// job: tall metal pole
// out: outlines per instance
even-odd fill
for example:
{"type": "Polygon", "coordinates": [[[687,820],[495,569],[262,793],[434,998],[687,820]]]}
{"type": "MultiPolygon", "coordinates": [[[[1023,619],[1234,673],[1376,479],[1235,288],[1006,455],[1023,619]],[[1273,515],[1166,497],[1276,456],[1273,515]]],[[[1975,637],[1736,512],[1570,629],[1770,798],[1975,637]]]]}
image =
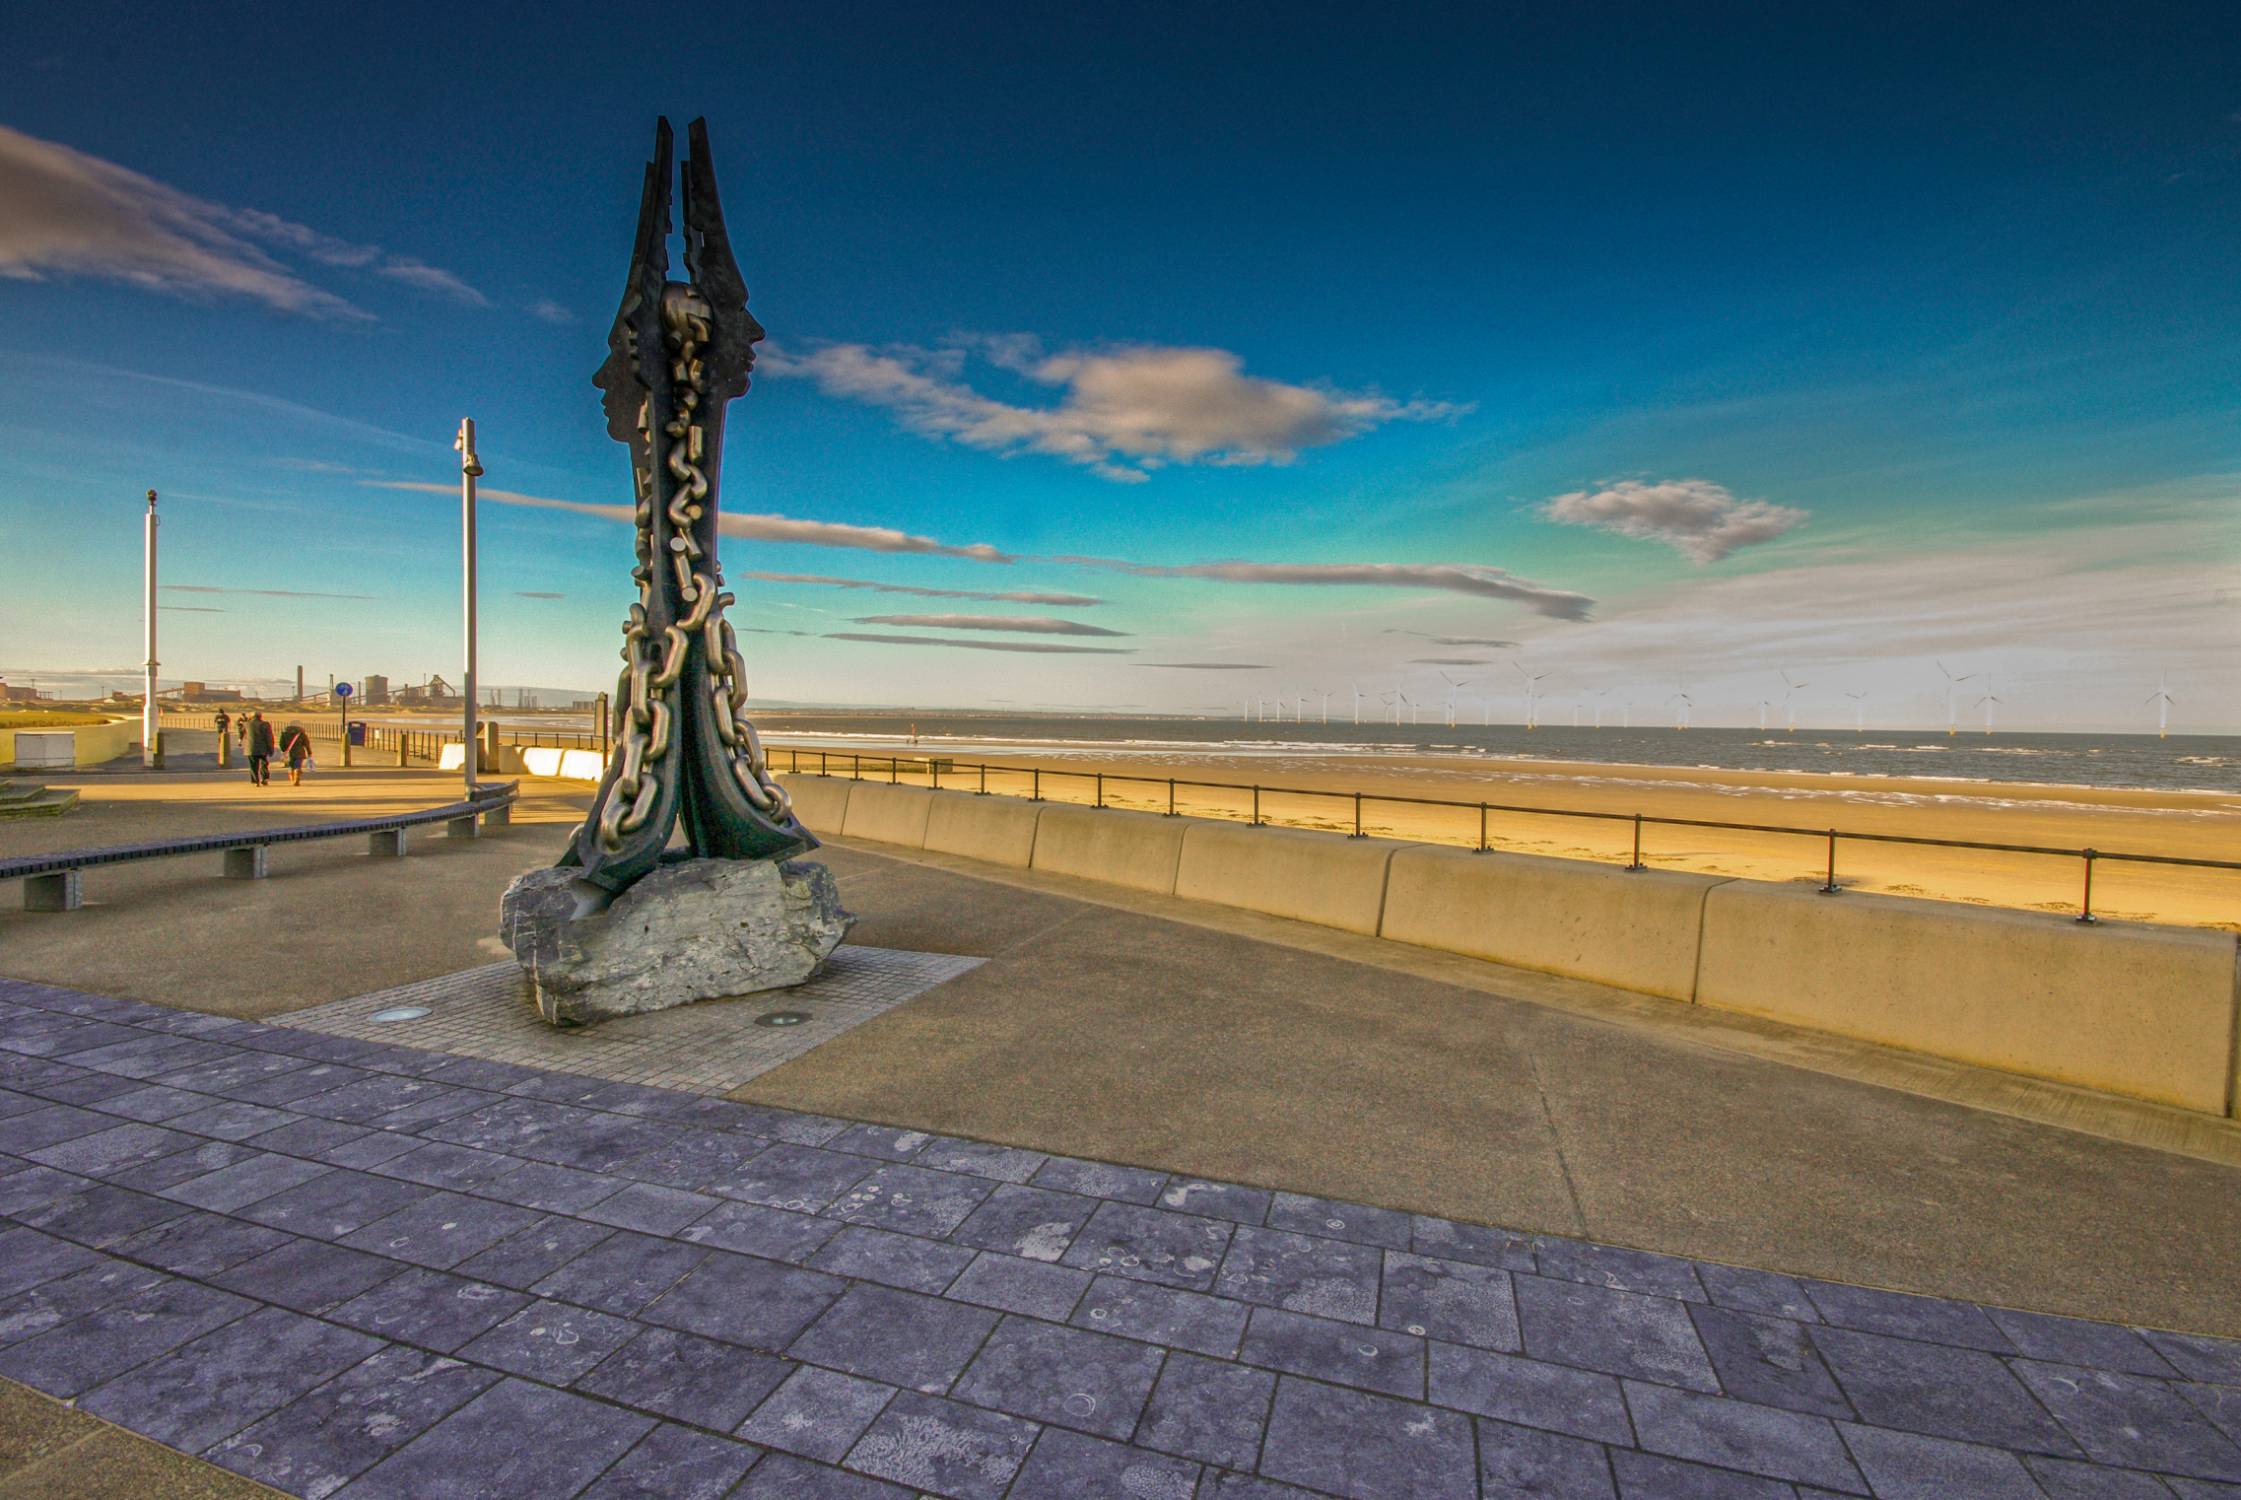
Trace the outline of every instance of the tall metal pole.
{"type": "Polygon", "coordinates": [[[454,446],[461,454],[463,545],[464,648],[463,711],[463,776],[470,797],[477,783],[476,564],[476,480],[484,471],[475,450],[475,425],[472,418],[463,419],[454,446]]]}
{"type": "Polygon", "coordinates": [[[144,676],[143,767],[154,768],[161,766],[157,688],[157,491],[151,488],[147,493],[147,509],[145,521],[145,653],[144,676]]]}

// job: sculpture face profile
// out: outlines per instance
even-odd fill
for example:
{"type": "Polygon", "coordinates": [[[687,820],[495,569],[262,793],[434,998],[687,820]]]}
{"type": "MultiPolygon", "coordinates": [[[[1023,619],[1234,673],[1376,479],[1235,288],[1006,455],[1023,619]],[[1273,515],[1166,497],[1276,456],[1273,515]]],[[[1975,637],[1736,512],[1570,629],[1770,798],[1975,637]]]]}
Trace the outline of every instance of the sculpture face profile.
{"type": "Polygon", "coordinates": [[[562,861],[610,893],[620,892],[660,863],[674,827],[681,822],[693,857],[779,859],[817,846],[771,774],[760,741],[745,715],[746,671],[724,611],[731,603],[717,558],[719,477],[726,406],[746,390],[762,328],[747,311],[747,294],[722,217],[703,120],[692,122],[681,172],[686,282],[667,279],[672,133],[666,118],[658,124],[654,158],[647,165],[630,274],[609,338],[610,353],[596,375],[610,435],[630,447],[635,488],[637,598],[624,625],[623,662],[613,707],[614,753],[585,822],[562,861]]]}

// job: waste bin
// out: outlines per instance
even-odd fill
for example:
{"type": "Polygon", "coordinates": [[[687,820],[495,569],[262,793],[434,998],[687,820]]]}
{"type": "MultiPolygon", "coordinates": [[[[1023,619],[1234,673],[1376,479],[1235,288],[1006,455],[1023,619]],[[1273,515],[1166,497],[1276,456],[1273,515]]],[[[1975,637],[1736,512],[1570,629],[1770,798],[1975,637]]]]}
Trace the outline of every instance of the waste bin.
{"type": "Polygon", "coordinates": [[[362,721],[349,721],[347,728],[347,740],[350,745],[363,748],[367,743],[367,725],[362,721]]]}

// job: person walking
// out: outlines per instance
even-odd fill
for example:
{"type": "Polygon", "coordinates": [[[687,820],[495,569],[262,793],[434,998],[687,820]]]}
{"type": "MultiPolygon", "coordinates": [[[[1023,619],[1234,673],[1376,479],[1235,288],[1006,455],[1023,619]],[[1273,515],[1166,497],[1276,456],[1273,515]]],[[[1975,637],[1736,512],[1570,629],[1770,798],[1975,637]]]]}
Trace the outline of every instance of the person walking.
{"type": "Polygon", "coordinates": [[[228,768],[230,764],[230,753],[231,743],[228,734],[233,717],[222,707],[215,712],[214,723],[216,734],[216,746],[217,764],[220,769],[228,768]]]}
{"type": "Polygon", "coordinates": [[[274,737],[271,725],[263,719],[261,712],[253,710],[243,724],[243,739],[253,785],[269,785],[269,762],[274,750],[274,737]]]}
{"type": "Polygon", "coordinates": [[[300,725],[292,723],[282,729],[279,739],[279,751],[287,762],[290,785],[300,785],[305,769],[312,764],[312,747],[308,734],[300,725]]]}

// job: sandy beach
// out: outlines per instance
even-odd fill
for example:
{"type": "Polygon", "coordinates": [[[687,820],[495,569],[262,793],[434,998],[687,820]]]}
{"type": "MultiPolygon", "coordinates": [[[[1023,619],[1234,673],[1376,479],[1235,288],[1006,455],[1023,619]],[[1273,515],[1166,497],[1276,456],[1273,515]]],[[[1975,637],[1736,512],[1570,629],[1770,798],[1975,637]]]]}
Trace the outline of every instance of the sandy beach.
{"type": "MultiPolygon", "coordinates": [[[[1360,792],[1362,831],[1373,836],[1471,846],[1479,842],[1481,801],[1489,846],[1517,852],[1625,863],[1632,851],[1633,815],[1798,828],[1798,834],[1644,825],[1642,858],[1653,866],[1764,880],[1821,882],[1826,876],[1826,831],[2227,860],[2241,856],[2241,794],[1539,761],[1490,761],[1484,757],[1224,754],[1168,749],[1151,756],[999,743],[942,748],[791,732],[768,736],[779,768],[826,769],[889,779],[888,757],[902,757],[900,781],[927,785],[926,756],[949,759],[942,786],[981,789],[980,763],[1017,769],[986,772],[985,790],[1014,796],[1039,791],[1046,799],[1090,802],[1100,793],[1114,807],[1167,812],[1169,777],[1176,778],[1175,812],[1247,820],[1257,787],[1264,821],[1351,832],[1360,792]],[[1621,815],[1621,820],[1561,816],[1558,811],[1621,815]],[[1469,804],[1461,807],[1411,805],[1410,798],[1469,804]]],[[[1836,875],[1843,888],[2066,913],[2078,910],[2084,861],[2066,857],[1839,840],[1836,875]]],[[[2241,872],[2101,861],[2094,872],[2094,911],[2104,918],[2241,929],[2241,872]]]]}

